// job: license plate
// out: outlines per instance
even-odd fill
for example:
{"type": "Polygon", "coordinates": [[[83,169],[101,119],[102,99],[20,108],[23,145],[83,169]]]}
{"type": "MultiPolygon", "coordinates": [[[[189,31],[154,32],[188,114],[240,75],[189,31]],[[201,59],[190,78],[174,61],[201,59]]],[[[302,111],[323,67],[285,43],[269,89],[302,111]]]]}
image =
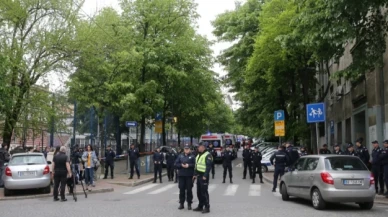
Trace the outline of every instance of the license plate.
{"type": "Polygon", "coordinates": [[[35,176],[36,175],[36,171],[26,171],[22,172],[19,172],[19,176],[21,177],[22,176],[35,176]]]}
{"type": "Polygon", "coordinates": [[[363,185],[364,183],[364,181],[362,180],[343,180],[343,184],[346,185],[363,185]]]}

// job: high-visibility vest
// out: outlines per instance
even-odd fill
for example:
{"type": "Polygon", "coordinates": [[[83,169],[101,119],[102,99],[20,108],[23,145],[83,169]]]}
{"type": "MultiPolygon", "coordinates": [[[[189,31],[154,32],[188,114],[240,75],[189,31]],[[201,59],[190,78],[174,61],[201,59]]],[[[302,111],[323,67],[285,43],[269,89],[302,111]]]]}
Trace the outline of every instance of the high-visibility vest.
{"type": "Polygon", "coordinates": [[[201,155],[200,157],[199,153],[196,158],[196,161],[195,170],[197,170],[197,171],[205,173],[206,169],[206,157],[207,157],[209,153],[207,151],[201,155]]]}

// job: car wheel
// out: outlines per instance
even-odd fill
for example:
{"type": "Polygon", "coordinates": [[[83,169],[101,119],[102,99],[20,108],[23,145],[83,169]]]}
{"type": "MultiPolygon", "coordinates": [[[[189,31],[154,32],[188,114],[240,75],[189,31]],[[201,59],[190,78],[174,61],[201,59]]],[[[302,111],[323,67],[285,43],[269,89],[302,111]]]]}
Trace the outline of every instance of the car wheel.
{"type": "Polygon", "coordinates": [[[320,210],[324,209],[326,207],[326,203],[323,199],[319,190],[320,189],[315,188],[311,194],[311,198],[312,204],[315,209],[320,210]]]}
{"type": "Polygon", "coordinates": [[[46,194],[50,194],[51,192],[51,185],[48,186],[44,188],[43,189],[43,193],[46,194]]]}
{"type": "Polygon", "coordinates": [[[282,199],[284,201],[288,201],[289,199],[289,195],[288,195],[286,186],[283,182],[281,185],[281,189],[282,199]]]}
{"type": "Polygon", "coordinates": [[[12,191],[4,187],[4,194],[5,198],[7,196],[12,196],[12,191]]]}
{"type": "Polygon", "coordinates": [[[359,203],[360,208],[364,210],[369,210],[373,208],[374,202],[366,202],[364,203],[359,203]]]}
{"type": "Polygon", "coordinates": [[[268,170],[267,166],[263,165],[261,166],[262,172],[268,172],[268,170]]]}

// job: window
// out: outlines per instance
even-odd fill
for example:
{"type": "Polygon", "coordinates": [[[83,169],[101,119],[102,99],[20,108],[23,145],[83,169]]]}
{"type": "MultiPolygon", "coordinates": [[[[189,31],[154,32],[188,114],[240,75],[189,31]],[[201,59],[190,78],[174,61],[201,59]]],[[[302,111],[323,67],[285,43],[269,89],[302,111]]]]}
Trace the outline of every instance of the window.
{"type": "Polygon", "coordinates": [[[219,140],[203,140],[204,144],[205,142],[206,147],[211,143],[212,143],[214,148],[220,147],[221,141],[219,140]]]}
{"type": "Polygon", "coordinates": [[[303,166],[305,162],[306,158],[300,158],[295,164],[295,169],[299,171],[302,171],[303,170],[303,166]]]}
{"type": "Polygon", "coordinates": [[[13,157],[9,164],[10,166],[21,165],[33,165],[46,164],[46,161],[42,155],[28,155],[23,156],[17,156],[13,157]]]}
{"type": "Polygon", "coordinates": [[[344,171],[355,171],[359,170],[363,171],[368,170],[367,168],[359,158],[345,157],[329,157],[325,159],[325,166],[327,170],[344,171]]]}
{"type": "Polygon", "coordinates": [[[306,163],[304,167],[304,170],[312,171],[316,169],[319,161],[319,158],[308,158],[306,161],[306,163]]]}

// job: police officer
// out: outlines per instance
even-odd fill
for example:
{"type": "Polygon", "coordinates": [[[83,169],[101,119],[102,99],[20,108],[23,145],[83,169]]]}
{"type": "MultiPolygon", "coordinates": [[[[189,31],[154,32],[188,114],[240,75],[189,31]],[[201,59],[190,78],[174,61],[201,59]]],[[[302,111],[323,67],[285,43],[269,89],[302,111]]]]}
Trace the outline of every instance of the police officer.
{"type": "Polygon", "coordinates": [[[243,179],[246,179],[247,167],[249,171],[250,180],[251,178],[252,180],[252,170],[251,155],[252,153],[249,147],[249,145],[246,145],[244,150],[243,151],[242,155],[244,164],[243,179]]]}
{"type": "Polygon", "coordinates": [[[159,174],[159,178],[161,184],[162,182],[162,175],[161,177],[162,169],[162,164],[164,160],[164,156],[163,153],[160,152],[160,148],[158,147],[154,153],[153,157],[154,165],[154,179],[153,183],[156,183],[158,173],[159,174]]]}
{"type": "Polygon", "coordinates": [[[227,169],[229,173],[230,183],[233,183],[232,178],[233,177],[232,172],[232,160],[234,159],[234,155],[232,151],[231,150],[231,146],[228,146],[224,152],[222,152],[221,156],[223,160],[223,183],[225,183],[225,182],[227,171],[227,169]]]}
{"type": "Polygon", "coordinates": [[[328,150],[328,148],[327,144],[324,144],[322,149],[320,150],[319,154],[323,155],[330,154],[332,153],[330,152],[332,151],[328,150]]]}
{"type": "Polygon", "coordinates": [[[136,170],[136,174],[137,172],[138,179],[140,179],[140,175],[138,163],[138,159],[140,156],[139,150],[137,148],[136,149],[134,144],[131,144],[130,149],[128,151],[128,155],[130,162],[130,175],[129,179],[132,179],[133,177],[134,171],[134,167],[136,170]]]}
{"type": "Polygon", "coordinates": [[[383,174],[382,170],[383,170],[380,159],[380,155],[382,151],[379,146],[378,141],[373,141],[372,143],[373,147],[372,154],[372,159],[370,163],[371,163],[372,167],[372,172],[374,176],[375,181],[375,185],[376,193],[377,194],[381,195],[384,194],[384,181],[383,174]],[[380,185],[380,191],[379,193],[378,188],[380,185]]]}
{"type": "Polygon", "coordinates": [[[354,151],[354,147],[352,143],[349,143],[347,146],[347,152],[344,154],[348,155],[353,156],[358,156],[358,154],[354,151]]]}
{"type": "Polygon", "coordinates": [[[257,146],[256,145],[255,150],[251,155],[252,163],[253,166],[252,183],[255,183],[256,173],[256,171],[258,171],[260,180],[260,183],[265,183],[261,180],[263,179],[262,172],[261,164],[262,156],[261,152],[259,151],[257,146]]]}
{"type": "Polygon", "coordinates": [[[300,153],[301,151],[300,156],[304,156],[308,155],[307,151],[306,151],[305,147],[302,146],[300,149],[300,153]]]}
{"type": "Polygon", "coordinates": [[[171,149],[169,153],[168,151],[166,154],[166,161],[168,181],[174,181],[174,164],[177,158],[177,156],[171,149]]]}
{"type": "Polygon", "coordinates": [[[345,154],[340,148],[339,144],[335,144],[334,147],[334,154],[339,155],[344,155],[345,154]]]}
{"type": "Polygon", "coordinates": [[[192,154],[196,157],[197,155],[197,148],[195,145],[193,148],[192,154]]]}
{"type": "MultiPolygon", "coordinates": [[[[384,148],[382,150],[380,155],[379,156],[381,163],[383,166],[384,173],[384,177],[385,185],[386,189],[388,189],[388,140],[385,140],[384,143],[384,148]]],[[[388,198],[388,190],[384,195],[388,198]]]]}
{"type": "Polygon", "coordinates": [[[107,179],[108,171],[109,167],[110,168],[111,174],[111,179],[115,178],[114,177],[114,159],[116,155],[114,151],[112,150],[110,144],[107,148],[105,155],[105,172],[104,179],[107,179]]]}
{"type": "Polygon", "coordinates": [[[294,149],[294,147],[291,142],[286,142],[285,144],[286,148],[286,152],[288,155],[288,160],[289,158],[288,165],[288,166],[294,164],[300,157],[298,151],[294,149]]]}
{"type": "Polygon", "coordinates": [[[278,151],[273,154],[270,159],[271,164],[275,166],[274,177],[273,183],[273,187],[272,192],[276,192],[277,184],[280,175],[281,178],[284,174],[285,169],[286,165],[290,165],[290,159],[288,154],[284,151],[284,147],[283,146],[279,146],[278,149],[278,151]],[[273,161],[275,158],[275,164],[273,161]]]}
{"type": "Polygon", "coordinates": [[[212,156],[213,158],[213,162],[211,170],[212,174],[212,179],[214,179],[215,173],[215,166],[214,159],[215,159],[217,155],[216,151],[215,151],[212,143],[209,143],[207,150],[212,156]]]}
{"type": "Polygon", "coordinates": [[[198,207],[193,210],[194,211],[200,211],[203,213],[209,213],[210,211],[210,202],[208,190],[209,180],[209,175],[212,163],[213,160],[211,155],[207,152],[203,143],[200,143],[199,147],[198,148],[198,156],[197,154],[193,181],[197,178],[197,195],[199,202],[198,207]]]}
{"type": "Polygon", "coordinates": [[[364,146],[362,145],[363,139],[364,138],[358,138],[360,139],[356,140],[357,152],[358,157],[363,161],[365,165],[369,166],[370,157],[368,149],[364,146]]]}
{"type": "Polygon", "coordinates": [[[191,206],[193,198],[192,187],[193,189],[193,181],[195,162],[195,158],[191,153],[190,147],[189,145],[185,145],[184,149],[184,153],[179,155],[176,160],[175,162],[175,166],[178,170],[179,182],[179,187],[180,191],[179,196],[179,201],[180,205],[178,209],[184,209],[184,206],[185,198],[187,202],[188,204],[188,210],[192,210],[191,206]],[[187,200],[186,198],[186,194],[187,196],[187,200]]]}

